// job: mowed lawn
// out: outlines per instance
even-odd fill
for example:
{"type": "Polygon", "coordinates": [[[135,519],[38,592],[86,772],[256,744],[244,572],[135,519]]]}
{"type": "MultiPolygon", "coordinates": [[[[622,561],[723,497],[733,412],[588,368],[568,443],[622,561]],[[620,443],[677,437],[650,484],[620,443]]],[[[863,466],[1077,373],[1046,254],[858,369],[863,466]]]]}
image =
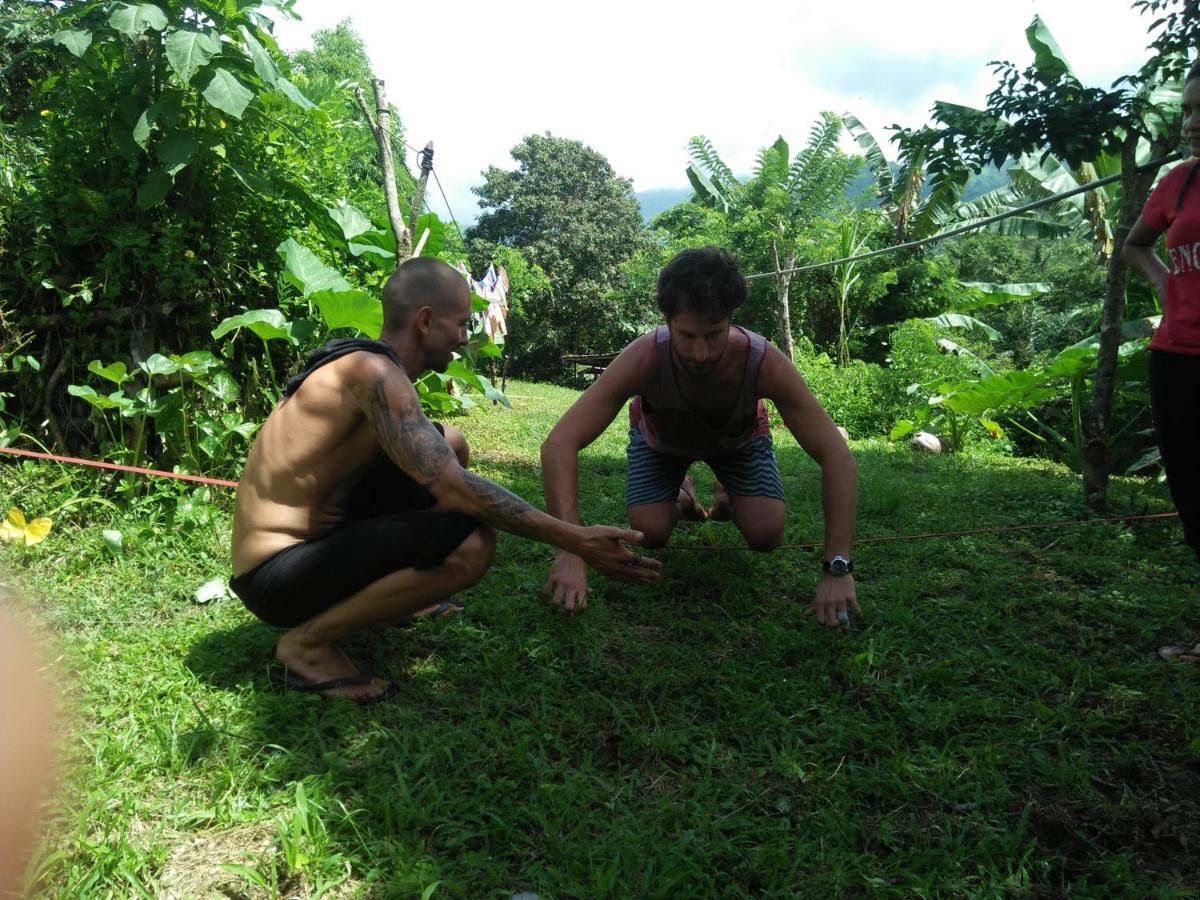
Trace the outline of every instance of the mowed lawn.
{"type": "MultiPolygon", "coordinates": [[[[152,494],[114,507],[109,477],[28,462],[0,468],[0,501],[36,516],[62,507],[50,538],[31,550],[5,545],[0,559],[50,640],[71,705],[70,768],[39,869],[44,897],[508,897],[525,892],[548,898],[1196,896],[1200,883],[1200,672],[1156,659],[1158,644],[1200,636],[1199,598],[1174,520],[860,545],[855,554],[863,618],[849,634],[829,633],[803,614],[819,572],[819,555],[793,549],[758,555],[739,550],[731,525],[681,525],[658,586],[636,589],[595,578],[591,609],[572,619],[548,609],[538,597],[553,551],[505,534],[489,577],[461,598],[471,607],[464,620],[376,632],[352,642],[351,653],[401,686],[394,700],[367,709],[272,689],[266,676],[276,635],[230,599],[193,603],[198,586],[227,572],[230,492],[215,490],[212,522],[185,507],[172,519],[166,496],[193,490],[159,483],[152,494]],[[110,550],[102,530],[121,530],[124,550],[110,550]]],[[[868,440],[853,443],[860,469],[859,537],[1083,518],[1077,478],[1051,463],[968,455],[934,457],[868,440]]],[[[568,389],[510,383],[513,410],[487,405],[455,420],[473,444],[475,468],[540,504],[539,443],[576,394],[568,389]]],[[[582,458],[583,513],[588,523],[623,523],[624,419],[619,420],[582,458]]],[[[820,541],[822,532],[818,469],[781,429],[775,433],[790,508],[788,543],[820,541]]],[[[1117,513],[1167,510],[1163,489],[1120,479],[1110,493],[1117,513]]],[[[698,469],[702,499],[712,476],[698,469]]]]}

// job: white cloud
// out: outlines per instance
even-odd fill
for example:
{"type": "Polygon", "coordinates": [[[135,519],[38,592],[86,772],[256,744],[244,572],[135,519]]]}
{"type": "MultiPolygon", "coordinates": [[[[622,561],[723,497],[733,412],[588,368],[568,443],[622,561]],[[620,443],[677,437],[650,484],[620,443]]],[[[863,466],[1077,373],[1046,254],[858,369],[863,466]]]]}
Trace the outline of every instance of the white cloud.
{"type": "MultiPolygon", "coordinates": [[[[1146,22],[1130,9],[1128,0],[1023,0],[1006,4],[959,0],[921,0],[908,4],[870,0],[849,3],[803,2],[781,12],[779,3],[751,0],[734,4],[613,1],[589,8],[562,2],[485,3],[480,0],[453,0],[416,7],[373,0],[300,0],[296,8],[303,21],[282,23],[276,32],[285,50],[310,46],[312,32],[351,18],[392,101],[400,110],[410,144],[435,141],[435,168],[460,221],[478,214],[470,189],[487,166],[512,167],[509,151],[527,134],[547,131],[583,141],[604,155],[639,190],[685,184],[686,143],[693,134],[706,134],[736,171],[749,170],[757,150],[781,135],[798,148],[820,110],[853,111],[883,142],[889,125],[920,126],[935,98],[981,106],[994,80],[987,63],[1000,57],[1023,65],[1031,58],[1023,30],[1035,14],[1042,15],[1084,83],[1107,84],[1146,60],[1146,22]]],[[[434,187],[432,206],[444,207],[434,187]]]]}

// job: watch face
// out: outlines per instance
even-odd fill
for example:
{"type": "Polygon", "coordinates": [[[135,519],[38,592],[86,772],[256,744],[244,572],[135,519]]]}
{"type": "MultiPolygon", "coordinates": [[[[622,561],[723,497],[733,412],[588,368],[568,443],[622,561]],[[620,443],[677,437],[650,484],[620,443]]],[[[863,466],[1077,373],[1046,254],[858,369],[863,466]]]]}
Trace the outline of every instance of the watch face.
{"type": "Polygon", "coordinates": [[[840,557],[836,557],[830,561],[829,571],[836,576],[843,576],[847,574],[848,570],[847,561],[840,557]]]}

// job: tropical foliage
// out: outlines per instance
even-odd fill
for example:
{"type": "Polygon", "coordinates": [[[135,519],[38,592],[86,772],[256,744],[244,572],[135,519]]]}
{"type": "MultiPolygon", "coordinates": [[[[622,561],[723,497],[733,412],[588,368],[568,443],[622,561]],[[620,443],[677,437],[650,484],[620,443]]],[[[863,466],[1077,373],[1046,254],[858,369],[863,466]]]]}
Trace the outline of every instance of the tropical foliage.
{"type": "MultiPolygon", "coordinates": [[[[68,2],[49,12],[43,3],[19,2],[0,13],[8,62],[2,82],[13,103],[0,116],[0,191],[4,192],[0,273],[6,285],[1,361],[8,373],[6,436],[48,429],[41,438],[68,450],[101,449],[114,457],[234,473],[255,426],[277,398],[282,374],[295,367],[311,346],[339,333],[379,333],[379,287],[398,261],[394,237],[387,227],[373,140],[358,117],[350,89],[371,74],[361,43],[347,26],[325,33],[298,66],[280,52],[272,36],[273,22],[256,6],[223,2],[173,0],[156,4],[68,2]]],[[[473,372],[469,359],[420,385],[428,408],[447,412],[471,401],[449,396],[445,379],[491,391],[473,372]]],[[[450,250],[455,239],[431,213],[417,222],[427,256],[450,250]]],[[[272,12],[288,16],[291,3],[282,1],[272,12]]],[[[474,352],[497,352],[480,338],[474,352]]],[[[402,191],[412,179],[401,171],[402,191]]]]}

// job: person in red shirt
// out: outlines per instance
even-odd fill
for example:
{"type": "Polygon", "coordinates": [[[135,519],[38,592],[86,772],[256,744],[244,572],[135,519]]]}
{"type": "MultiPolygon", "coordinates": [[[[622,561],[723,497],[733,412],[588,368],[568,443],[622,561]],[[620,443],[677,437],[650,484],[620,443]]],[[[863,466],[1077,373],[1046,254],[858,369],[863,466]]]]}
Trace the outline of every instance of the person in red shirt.
{"type": "MultiPolygon", "coordinates": [[[[1200,559],[1200,405],[1200,185],[1197,178],[1200,160],[1192,160],[1177,167],[1160,180],[1127,238],[1121,254],[1124,260],[1152,284],[1163,305],[1163,317],[1150,344],[1149,382],[1152,408],[1169,489],[1183,527],[1184,539],[1200,559]],[[1165,233],[1170,268],[1158,256],[1155,249],[1159,236],[1165,233]]],[[[1200,156],[1200,61],[1188,71],[1181,103],[1183,135],[1189,143],[1191,156],[1200,156]]],[[[1200,644],[1162,647],[1158,653],[1164,658],[1200,664],[1200,644]]]]}

